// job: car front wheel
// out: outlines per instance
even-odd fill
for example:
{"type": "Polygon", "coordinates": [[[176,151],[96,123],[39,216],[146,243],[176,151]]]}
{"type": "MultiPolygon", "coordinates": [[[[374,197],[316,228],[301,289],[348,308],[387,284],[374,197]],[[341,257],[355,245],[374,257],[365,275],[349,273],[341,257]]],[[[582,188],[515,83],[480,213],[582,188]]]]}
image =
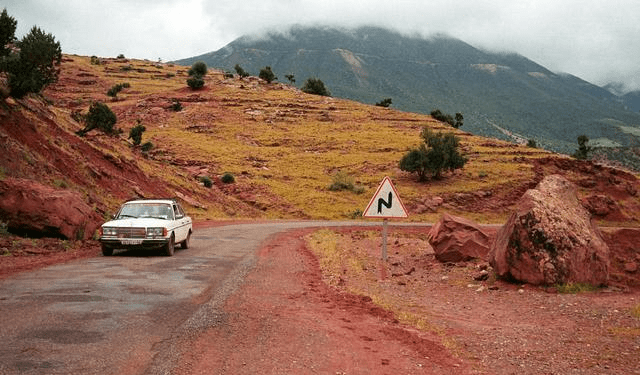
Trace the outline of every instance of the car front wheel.
{"type": "Polygon", "coordinates": [[[111,248],[103,244],[101,245],[102,251],[103,256],[111,256],[113,253],[113,248],[111,248]]]}
{"type": "Polygon", "coordinates": [[[172,234],[168,242],[165,246],[164,251],[165,249],[165,255],[169,256],[173,256],[174,255],[175,243],[175,239],[173,234],[172,234]]]}

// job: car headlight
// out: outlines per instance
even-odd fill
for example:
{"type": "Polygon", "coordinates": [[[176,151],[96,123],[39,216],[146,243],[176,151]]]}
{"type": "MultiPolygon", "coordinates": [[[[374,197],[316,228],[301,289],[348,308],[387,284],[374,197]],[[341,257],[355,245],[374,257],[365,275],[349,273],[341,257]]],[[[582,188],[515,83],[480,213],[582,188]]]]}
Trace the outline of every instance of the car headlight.
{"type": "Polygon", "coordinates": [[[149,238],[164,237],[168,234],[166,228],[162,227],[155,227],[153,228],[147,228],[147,230],[146,237],[149,238]]]}
{"type": "Polygon", "coordinates": [[[103,236],[116,236],[116,228],[114,227],[102,227],[101,230],[103,236]]]}

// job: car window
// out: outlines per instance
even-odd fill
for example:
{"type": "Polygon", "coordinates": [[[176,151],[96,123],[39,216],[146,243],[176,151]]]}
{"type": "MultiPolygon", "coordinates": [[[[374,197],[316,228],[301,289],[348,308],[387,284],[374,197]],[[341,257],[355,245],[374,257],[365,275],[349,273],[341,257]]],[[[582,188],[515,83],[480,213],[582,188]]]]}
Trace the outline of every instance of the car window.
{"type": "Polygon", "coordinates": [[[182,212],[179,209],[179,205],[178,207],[175,203],[173,206],[173,207],[176,214],[176,219],[181,218],[184,216],[182,212]]]}
{"type": "Polygon", "coordinates": [[[121,209],[116,219],[135,218],[144,218],[173,219],[173,213],[170,205],[158,203],[134,203],[130,204],[125,204],[121,209]]]}

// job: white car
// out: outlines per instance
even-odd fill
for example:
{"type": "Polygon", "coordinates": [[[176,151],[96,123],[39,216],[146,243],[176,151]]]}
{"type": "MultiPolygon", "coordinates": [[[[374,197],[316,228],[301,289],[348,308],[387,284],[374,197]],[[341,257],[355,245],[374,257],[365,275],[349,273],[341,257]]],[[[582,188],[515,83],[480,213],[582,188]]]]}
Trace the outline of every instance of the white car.
{"type": "Polygon", "coordinates": [[[100,240],[103,255],[108,256],[113,254],[114,249],[162,249],[166,255],[170,256],[174,254],[175,244],[180,244],[183,249],[188,249],[192,230],[192,221],[175,199],[140,199],[125,202],[112,220],[105,223],[100,227],[100,240]]]}

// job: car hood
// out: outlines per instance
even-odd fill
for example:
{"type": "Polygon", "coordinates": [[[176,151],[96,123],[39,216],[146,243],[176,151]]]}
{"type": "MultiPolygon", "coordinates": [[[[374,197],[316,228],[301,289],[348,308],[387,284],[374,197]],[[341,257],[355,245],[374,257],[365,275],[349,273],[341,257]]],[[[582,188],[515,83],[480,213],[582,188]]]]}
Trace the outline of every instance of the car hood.
{"type": "Polygon", "coordinates": [[[103,224],[102,227],[159,227],[165,227],[170,225],[171,221],[167,220],[152,218],[129,218],[125,219],[113,220],[103,224]]]}

